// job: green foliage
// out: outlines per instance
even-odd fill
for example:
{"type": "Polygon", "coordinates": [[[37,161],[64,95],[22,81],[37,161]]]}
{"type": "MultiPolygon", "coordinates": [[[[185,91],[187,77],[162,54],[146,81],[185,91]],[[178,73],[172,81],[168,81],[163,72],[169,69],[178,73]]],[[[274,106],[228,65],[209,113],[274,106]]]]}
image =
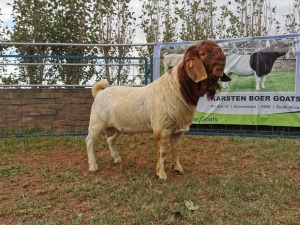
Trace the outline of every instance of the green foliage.
{"type": "MultiPolygon", "coordinates": [[[[14,17],[14,23],[15,23],[12,41],[17,42],[52,43],[78,43],[82,44],[97,43],[114,44],[131,43],[133,35],[135,31],[134,24],[135,20],[129,6],[129,0],[121,1],[117,2],[113,1],[98,1],[88,0],[78,1],[72,0],[58,1],[54,0],[44,1],[27,0],[29,1],[16,0],[13,5],[14,17]]],[[[25,66],[20,69],[20,81],[31,84],[42,84],[45,80],[52,85],[59,82],[67,84],[78,84],[87,82],[92,76],[96,76],[96,79],[101,79],[104,75],[110,83],[120,84],[121,74],[125,74],[128,69],[121,66],[117,67],[116,71],[111,71],[109,66],[97,70],[93,67],[87,66],[64,66],[58,65],[46,70],[45,65],[33,65],[37,63],[85,63],[83,59],[64,58],[60,59],[55,58],[51,59],[22,58],[20,62],[32,63],[32,65],[25,66]]],[[[35,55],[44,55],[81,56],[94,55],[115,56],[123,57],[129,54],[131,47],[123,46],[116,48],[111,47],[95,48],[84,46],[56,46],[39,45],[35,46],[16,46],[17,50],[19,54],[35,55]]],[[[105,60],[106,65],[111,61],[105,60]]],[[[90,62],[95,64],[95,60],[90,62]]]]}
{"type": "Polygon", "coordinates": [[[185,7],[176,7],[176,13],[179,18],[183,21],[181,31],[179,35],[181,40],[189,41],[206,39],[209,38],[215,39],[216,35],[214,31],[214,24],[213,19],[216,14],[217,7],[214,6],[215,0],[195,1],[187,0],[183,0],[181,4],[185,7]]]}
{"type": "MultiPolygon", "coordinates": [[[[141,15],[136,12],[136,6],[132,4],[132,0],[115,1],[111,0],[66,0],[62,1],[52,0],[45,1],[27,0],[15,0],[13,4],[14,27],[12,32],[6,27],[2,27],[0,20],[0,41],[5,41],[37,43],[72,43],[93,44],[97,43],[106,44],[129,44],[133,42],[138,27],[143,31],[147,43],[161,42],[191,41],[195,40],[232,38],[244,36],[257,36],[281,33],[298,33],[300,25],[299,17],[300,0],[290,1],[291,12],[283,16],[284,26],[275,17],[277,9],[271,1],[232,0],[223,2],[212,0],[195,1],[191,0],[140,0],[141,8],[141,15]],[[231,9],[234,3],[236,9],[231,9]]],[[[105,78],[112,84],[129,83],[127,76],[129,69],[123,66],[121,60],[117,62],[121,66],[113,67],[107,65],[113,61],[105,59],[105,67],[96,68],[92,66],[61,66],[61,63],[77,64],[82,63],[96,63],[97,60],[86,61],[82,59],[32,58],[22,58],[19,62],[32,64],[20,67],[18,71],[12,72],[10,78],[0,77],[5,84],[25,83],[30,84],[55,84],[59,83],[70,84],[84,84],[90,80],[92,76],[99,80],[105,78]],[[44,65],[48,63],[58,63],[50,68],[44,65]]],[[[122,46],[116,46],[94,47],[77,45],[71,46],[55,46],[39,45],[24,46],[17,45],[16,49],[19,54],[36,55],[60,55],[65,56],[69,55],[80,56],[98,55],[105,56],[129,56],[134,47],[122,46]]],[[[153,56],[153,46],[149,45],[145,47],[137,49],[139,56],[153,56]]],[[[7,46],[0,46],[0,52],[4,50],[7,46]]]]}

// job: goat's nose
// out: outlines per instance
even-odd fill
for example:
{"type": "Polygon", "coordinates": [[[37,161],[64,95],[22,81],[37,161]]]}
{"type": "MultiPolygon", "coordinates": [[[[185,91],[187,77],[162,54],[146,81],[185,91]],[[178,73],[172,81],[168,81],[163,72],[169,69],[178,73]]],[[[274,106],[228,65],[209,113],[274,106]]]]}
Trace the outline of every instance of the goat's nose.
{"type": "Polygon", "coordinates": [[[212,70],[213,74],[217,77],[219,78],[223,76],[223,68],[219,67],[214,67],[212,70]]]}

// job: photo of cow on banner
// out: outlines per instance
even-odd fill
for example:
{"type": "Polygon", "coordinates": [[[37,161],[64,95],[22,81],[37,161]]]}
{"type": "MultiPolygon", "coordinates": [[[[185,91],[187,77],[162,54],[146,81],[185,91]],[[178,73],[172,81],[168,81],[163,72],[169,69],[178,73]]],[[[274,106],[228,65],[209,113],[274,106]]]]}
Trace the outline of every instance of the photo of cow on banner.
{"type": "MultiPolygon", "coordinates": [[[[283,35],[279,36],[269,36],[253,38],[225,39],[217,41],[226,56],[226,65],[224,71],[232,80],[228,82],[219,81],[222,88],[210,102],[205,96],[199,99],[196,112],[194,118],[194,124],[218,124],[241,125],[259,125],[282,126],[300,126],[300,95],[299,48],[299,41],[300,35],[283,35]]],[[[180,62],[184,52],[191,42],[184,42],[182,43],[162,43],[159,47],[160,63],[159,74],[162,74],[180,62]]]]}

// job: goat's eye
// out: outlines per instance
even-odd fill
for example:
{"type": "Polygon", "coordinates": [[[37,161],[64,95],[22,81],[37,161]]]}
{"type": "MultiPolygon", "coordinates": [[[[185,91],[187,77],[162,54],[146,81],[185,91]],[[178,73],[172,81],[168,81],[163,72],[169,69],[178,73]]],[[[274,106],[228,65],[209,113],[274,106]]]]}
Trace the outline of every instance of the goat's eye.
{"type": "Polygon", "coordinates": [[[217,67],[217,71],[219,72],[223,72],[224,68],[225,67],[217,67]]]}
{"type": "Polygon", "coordinates": [[[207,54],[204,52],[200,52],[199,56],[200,55],[201,56],[205,56],[207,54]]]}

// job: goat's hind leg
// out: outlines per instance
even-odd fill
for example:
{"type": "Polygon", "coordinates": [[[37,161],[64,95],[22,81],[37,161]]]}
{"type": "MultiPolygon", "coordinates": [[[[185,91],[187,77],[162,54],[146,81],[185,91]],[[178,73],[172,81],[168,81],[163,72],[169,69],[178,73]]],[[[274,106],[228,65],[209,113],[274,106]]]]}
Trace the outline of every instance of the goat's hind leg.
{"type": "Polygon", "coordinates": [[[105,130],[107,137],[107,142],[109,146],[110,152],[115,164],[123,162],[122,161],[122,160],[117,149],[116,150],[116,145],[115,143],[116,139],[120,136],[121,132],[114,128],[109,128],[105,130]]]}
{"type": "Polygon", "coordinates": [[[182,174],[184,173],[183,169],[180,164],[179,159],[179,152],[178,154],[179,145],[184,135],[184,133],[182,132],[180,133],[176,133],[171,135],[171,150],[172,154],[173,166],[174,171],[180,174],[182,174]]]}
{"type": "Polygon", "coordinates": [[[99,124],[91,125],[91,123],[90,122],[88,137],[87,135],[86,141],[87,153],[88,157],[89,171],[97,171],[98,167],[97,163],[96,162],[95,152],[96,144],[100,135],[100,134],[102,131],[101,127],[99,124]]]}

